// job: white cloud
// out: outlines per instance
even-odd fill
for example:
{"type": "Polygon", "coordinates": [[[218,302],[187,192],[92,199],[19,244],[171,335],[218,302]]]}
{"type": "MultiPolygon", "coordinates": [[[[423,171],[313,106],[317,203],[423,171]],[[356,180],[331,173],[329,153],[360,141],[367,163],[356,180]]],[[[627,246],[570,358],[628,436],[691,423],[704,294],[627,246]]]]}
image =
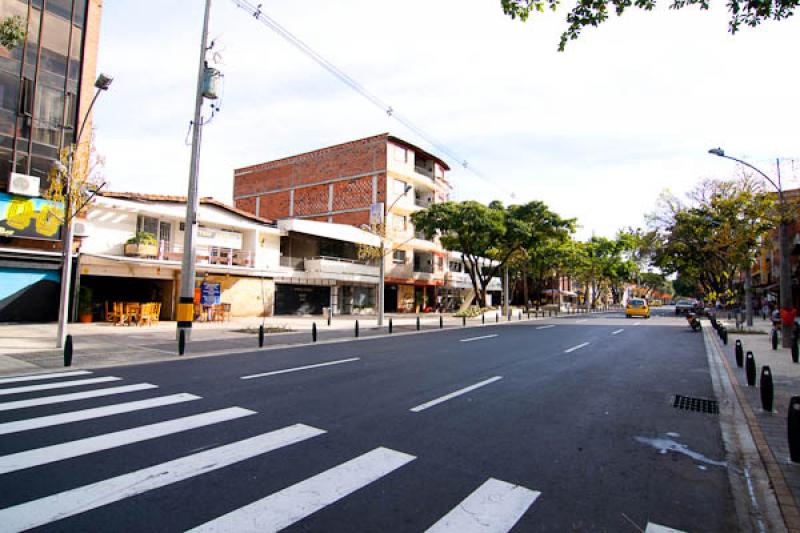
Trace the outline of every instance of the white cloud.
{"type": "MultiPolygon", "coordinates": [[[[586,31],[561,54],[555,51],[566,11],[534,17],[526,25],[506,18],[495,0],[410,0],[401,4],[356,0],[269,3],[267,13],[390,105],[463,157],[489,179],[483,180],[455,166],[452,176],[459,199],[516,196],[516,201],[541,199],[566,216],[577,216],[585,231],[611,235],[621,226],[638,226],[662,189],[687,190],[702,176],[732,176],[734,165],[705,153],[717,144],[772,172],[774,157],[798,157],[800,111],[788,101],[800,78],[791,61],[800,43],[799,21],[792,19],[729,35],[724,9],[641,12],[635,11],[586,31]]],[[[224,62],[225,92],[221,111],[204,130],[200,193],[231,201],[233,168],[390,130],[419,144],[424,143],[229,1],[216,0],[212,14],[212,34],[224,62]]],[[[100,65],[117,79],[97,108],[98,146],[107,158],[107,174],[114,188],[186,194],[189,149],[183,144],[193,109],[202,2],[173,0],[169,11],[156,18],[135,2],[106,2],[104,10],[100,65]]]]}

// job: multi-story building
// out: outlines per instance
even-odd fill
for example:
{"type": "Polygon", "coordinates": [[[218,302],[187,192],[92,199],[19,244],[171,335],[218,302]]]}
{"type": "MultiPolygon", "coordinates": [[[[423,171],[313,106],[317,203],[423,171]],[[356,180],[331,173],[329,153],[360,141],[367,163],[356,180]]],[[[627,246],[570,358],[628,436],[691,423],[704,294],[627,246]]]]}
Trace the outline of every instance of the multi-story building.
{"type": "MultiPolygon", "coordinates": [[[[61,207],[40,197],[49,186],[48,174],[64,148],[74,143],[93,96],[102,0],[5,0],[0,3],[0,21],[17,16],[26,30],[25,40],[11,49],[0,47],[0,320],[54,320],[58,311],[60,248],[60,221],[47,213],[61,207]]],[[[90,136],[91,126],[86,122],[84,137],[90,136]]]]}
{"type": "Polygon", "coordinates": [[[377,209],[382,216],[388,251],[386,259],[386,286],[384,307],[386,311],[408,311],[432,309],[437,306],[438,289],[444,286],[447,268],[445,251],[437,241],[429,241],[416,231],[410,220],[411,214],[434,203],[448,200],[450,186],[445,174],[450,168],[443,160],[408,142],[387,133],[341,144],[286,158],[237,169],[234,173],[234,200],[236,207],[260,216],[278,220],[288,218],[362,226],[370,224],[370,209],[377,209]]]}

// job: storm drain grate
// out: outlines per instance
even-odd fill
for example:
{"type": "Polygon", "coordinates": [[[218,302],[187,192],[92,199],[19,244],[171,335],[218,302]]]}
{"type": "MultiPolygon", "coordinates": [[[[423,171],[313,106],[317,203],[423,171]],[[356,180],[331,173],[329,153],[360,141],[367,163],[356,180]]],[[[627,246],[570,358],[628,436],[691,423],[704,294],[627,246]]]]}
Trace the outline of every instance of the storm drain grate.
{"type": "Polygon", "coordinates": [[[718,402],[714,400],[690,397],[679,395],[675,395],[673,403],[673,407],[683,410],[705,413],[712,414],[719,414],[718,402]]]}

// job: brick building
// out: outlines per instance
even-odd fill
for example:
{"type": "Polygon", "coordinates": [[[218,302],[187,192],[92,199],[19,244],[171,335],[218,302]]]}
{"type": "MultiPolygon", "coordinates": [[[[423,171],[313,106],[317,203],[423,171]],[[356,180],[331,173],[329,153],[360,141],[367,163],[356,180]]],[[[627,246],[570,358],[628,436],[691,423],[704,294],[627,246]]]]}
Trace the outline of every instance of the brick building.
{"type": "Polygon", "coordinates": [[[391,253],[387,254],[386,275],[385,310],[390,312],[423,310],[435,307],[446,273],[446,252],[438,242],[428,241],[415,231],[410,221],[411,214],[436,202],[448,200],[450,187],[445,174],[450,168],[443,160],[400,138],[386,133],[329,147],[302,154],[237,169],[234,173],[234,202],[236,207],[262,217],[276,220],[294,218],[359,226],[370,223],[370,205],[382,204],[387,240],[391,245],[391,253]]]}

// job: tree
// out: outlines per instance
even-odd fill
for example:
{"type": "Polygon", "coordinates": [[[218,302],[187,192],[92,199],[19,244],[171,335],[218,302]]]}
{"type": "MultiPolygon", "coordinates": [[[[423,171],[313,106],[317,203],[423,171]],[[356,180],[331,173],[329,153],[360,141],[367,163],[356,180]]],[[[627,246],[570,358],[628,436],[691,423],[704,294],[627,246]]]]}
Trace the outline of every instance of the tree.
{"type": "Polygon", "coordinates": [[[461,253],[480,306],[486,307],[486,287],[513,255],[529,249],[546,238],[571,227],[574,222],[562,219],[542,202],[535,201],[520,205],[505,206],[499,201],[491,202],[488,206],[475,201],[454,202],[450,201],[433,205],[412,215],[412,220],[417,230],[423,232],[428,240],[438,235],[444,248],[461,253]]]}
{"type": "Polygon", "coordinates": [[[99,189],[105,185],[103,171],[105,162],[103,157],[97,153],[94,143],[94,136],[93,131],[88,139],[77,145],[69,145],[61,150],[59,161],[52,167],[48,177],[49,182],[47,190],[43,196],[47,199],[70,207],[70,213],[64,215],[68,218],[75,217],[85,208],[89,201],[99,189]],[[66,197],[69,189],[69,198],[66,197]]]}
{"type": "Polygon", "coordinates": [[[8,50],[10,51],[24,41],[27,33],[26,31],[24,22],[21,17],[17,15],[13,15],[5,18],[0,23],[0,44],[8,50]]]}
{"type": "MultiPolygon", "coordinates": [[[[650,11],[656,6],[656,0],[578,0],[577,4],[567,15],[567,28],[561,36],[558,50],[563,51],[568,41],[577,39],[582,29],[588,26],[597,26],[607,20],[611,10],[619,17],[631,6],[650,11]]],[[[784,20],[792,15],[800,0],[728,0],[727,4],[731,17],[728,25],[730,33],[735,34],[742,25],[754,27],[767,20],[784,20]]],[[[546,8],[555,12],[561,0],[501,0],[503,11],[512,18],[524,21],[534,12],[544,12],[546,8]]],[[[688,6],[697,6],[702,10],[707,10],[709,6],[708,0],[671,0],[670,9],[681,9],[688,6]]]]}

